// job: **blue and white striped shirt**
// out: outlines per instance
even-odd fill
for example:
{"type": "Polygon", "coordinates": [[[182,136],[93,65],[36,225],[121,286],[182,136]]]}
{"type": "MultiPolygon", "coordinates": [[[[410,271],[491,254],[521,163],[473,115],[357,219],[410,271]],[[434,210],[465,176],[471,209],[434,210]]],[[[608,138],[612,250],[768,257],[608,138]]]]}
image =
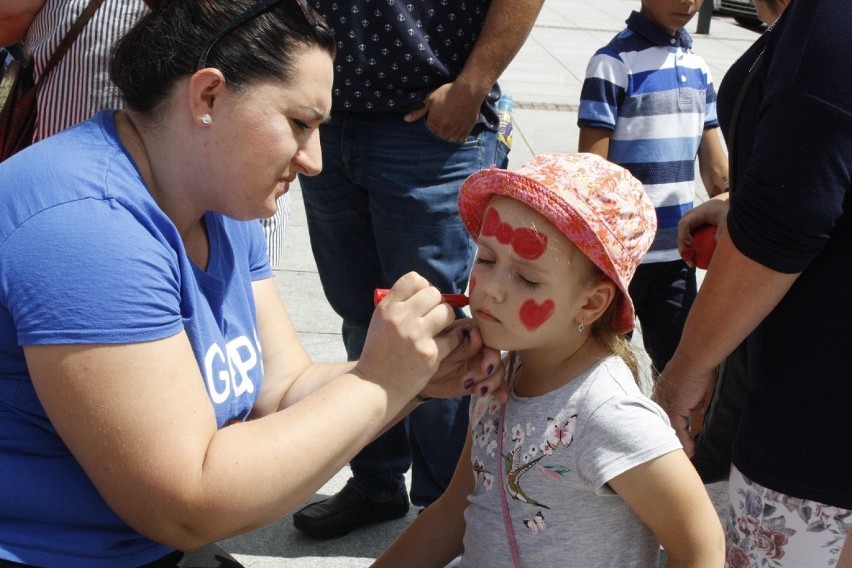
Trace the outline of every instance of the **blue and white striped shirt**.
{"type": "Polygon", "coordinates": [[[656,237],[643,262],[661,262],[679,259],[676,243],[678,220],[693,206],[694,194],[695,162],[703,131],[718,126],[716,111],[716,93],[705,60],[692,52],[692,39],[684,28],[671,36],[636,12],[627,19],[627,27],[596,53],[589,62],[581,95],[578,125],[612,130],[608,159],[626,168],[642,182],[656,209],[658,224],[656,237]]]}

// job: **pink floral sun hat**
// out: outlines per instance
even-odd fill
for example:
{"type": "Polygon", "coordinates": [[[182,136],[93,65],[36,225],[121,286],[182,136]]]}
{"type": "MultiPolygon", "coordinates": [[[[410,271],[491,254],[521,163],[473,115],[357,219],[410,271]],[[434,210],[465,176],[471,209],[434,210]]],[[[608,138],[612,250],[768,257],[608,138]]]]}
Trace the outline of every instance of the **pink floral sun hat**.
{"type": "Polygon", "coordinates": [[[502,195],[521,201],[543,215],[614,282],[622,292],[616,300],[617,315],[614,323],[614,331],[624,333],[634,329],[634,308],[628,292],[628,285],[638,265],[651,245],[657,226],[655,211],[640,182],[625,169],[594,154],[586,153],[554,153],[539,155],[515,171],[493,168],[480,171],[467,178],[461,188],[458,201],[460,216],[473,238],[479,235],[485,210],[492,197],[502,195]]]}

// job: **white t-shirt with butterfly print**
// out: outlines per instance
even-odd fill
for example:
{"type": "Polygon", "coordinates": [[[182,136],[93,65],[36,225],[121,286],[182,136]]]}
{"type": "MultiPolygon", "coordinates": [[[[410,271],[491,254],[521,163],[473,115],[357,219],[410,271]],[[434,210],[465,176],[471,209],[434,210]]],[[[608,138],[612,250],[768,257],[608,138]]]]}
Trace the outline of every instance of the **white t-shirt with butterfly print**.
{"type": "Polygon", "coordinates": [[[502,406],[492,397],[472,397],[470,411],[472,441],[471,460],[477,485],[464,516],[467,524],[461,567],[512,566],[512,555],[503,518],[500,484],[502,479],[517,548],[523,566],[640,567],[656,568],[660,546],[651,531],[606,484],[612,478],[636,466],[682,447],[661,408],[641,393],[623,359],[613,356],[599,362],[580,377],[544,396],[524,399],[512,393],[507,404],[502,454],[498,455],[497,435],[502,406]]]}

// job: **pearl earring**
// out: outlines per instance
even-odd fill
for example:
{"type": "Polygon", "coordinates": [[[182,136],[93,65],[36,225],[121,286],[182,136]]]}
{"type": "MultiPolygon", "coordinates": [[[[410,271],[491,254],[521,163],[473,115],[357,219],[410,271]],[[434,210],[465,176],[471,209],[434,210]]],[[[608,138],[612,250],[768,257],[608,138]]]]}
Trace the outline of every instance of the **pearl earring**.
{"type": "Polygon", "coordinates": [[[585,325],[581,322],[578,326],[578,332],[581,333],[584,331],[585,327],[585,325]]]}
{"type": "Polygon", "coordinates": [[[201,122],[205,125],[210,125],[212,122],[212,118],[210,114],[206,113],[201,116],[201,122]]]}

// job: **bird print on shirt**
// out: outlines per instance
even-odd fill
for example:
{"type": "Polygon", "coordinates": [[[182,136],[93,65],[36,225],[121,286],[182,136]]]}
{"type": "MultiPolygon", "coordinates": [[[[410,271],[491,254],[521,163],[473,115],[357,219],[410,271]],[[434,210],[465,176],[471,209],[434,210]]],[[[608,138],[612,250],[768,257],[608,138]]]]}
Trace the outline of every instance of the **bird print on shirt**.
{"type": "Polygon", "coordinates": [[[525,494],[520,484],[520,478],[545,456],[541,456],[526,463],[520,464],[520,447],[516,449],[504,456],[504,469],[506,476],[506,487],[509,494],[513,499],[548,509],[550,508],[546,505],[542,504],[525,494]]]}
{"type": "MultiPolygon", "coordinates": [[[[549,510],[549,507],[539,502],[525,493],[521,485],[521,478],[541,460],[546,457],[552,455],[553,451],[561,447],[568,447],[572,443],[576,427],[577,416],[573,415],[563,422],[559,422],[553,418],[548,418],[545,430],[545,440],[542,444],[541,449],[543,453],[539,457],[525,461],[521,459],[523,449],[519,445],[509,453],[503,455],[507,492],[513,499],[544,508],[549,510]]],[[[558,465],[546,465],[541,468],[542,472],[557,479],[567,474],[568,470],[558,465]]]]}

